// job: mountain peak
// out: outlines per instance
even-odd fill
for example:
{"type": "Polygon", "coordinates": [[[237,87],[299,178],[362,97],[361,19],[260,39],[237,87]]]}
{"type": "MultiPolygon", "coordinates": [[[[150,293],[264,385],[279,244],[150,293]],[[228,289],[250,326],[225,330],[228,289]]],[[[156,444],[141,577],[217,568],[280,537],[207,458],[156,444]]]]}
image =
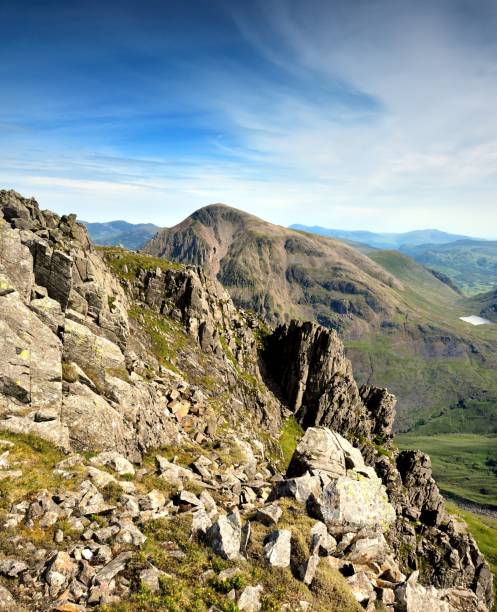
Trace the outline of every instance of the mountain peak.
{"type": "Polygon", "coordinates": [[[263,222],[259,218],[253,215],[235,207],[222,203],[213,203],[200,208],[193,212],[187,219],[191,219],[203,221],[209,218],[215,219],[219,221],[226,220],[232,222],[236,220],[240,222],[247,222],[251,219],[263,222]]]}
{"type": "Polygon", "coordinates": [[[400,286],[393,277],[365,255],[341,242],[316,236],[303,234],[268,222],[238,209],[222,204],[214,204],[199,209],[176,226],[159,231],[145,247],[145,252],[179,262],[202,266],[208,275],[221,281],[231,294],[237,305],[253,310],[266,317],[272,322],[283,322],[296,312],[307,319],[313,304],[318,304],[324,319],[332,328],[352,323],[351,315],[354,310],[359,317],[373,320],[377,317],[371,305],[376,304],[378,311],[388,312],[393,306],[391,297],[387,296],[386,286],[400,286]],[[362,305],[356,308],[352,302],[359,303],[358,296],[362,296],[362,305]],[[325,292],[316,302],[319,291],[325,292]],[[333,304],[330,310],[324,304],[333,304]]]}

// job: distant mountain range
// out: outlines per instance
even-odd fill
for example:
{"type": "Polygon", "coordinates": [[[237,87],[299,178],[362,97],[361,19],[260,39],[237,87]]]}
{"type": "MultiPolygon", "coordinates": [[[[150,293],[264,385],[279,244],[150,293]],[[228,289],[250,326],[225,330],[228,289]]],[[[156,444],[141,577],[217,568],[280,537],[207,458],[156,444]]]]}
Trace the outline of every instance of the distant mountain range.
{"type": "MultiPolygon", "coordinates": [[[[328,237],[332,237],[352,243],[360,243],[375,248],[386,249],[390,248],[397,249],[408,246],[431,245],[439,245],[464,240],[472,240],[476,242],[485,242],[461,235],[447,233],[435,229],[419,230],[403,233],[378,233],[367,231],[353,231],[334,229],[329,229],[317,226],[309,226],[294,224],[289,228],[328,237]]],[[[134,250],[142,248],[150,238],[161,229],[159,226],[149,223],[132,224],[121,219],[107,222],[99,223],[81,221],[88,229],[92,241],[98,245],[119,245],[134,250]]]]}
{"type": "Polygon", "coordinates": [[[403,233],[377,233],[366,231],[350,231],[324,228],[317,226],[307,226],[295,224],[291,228],[309,233],[341,239],[370,255],[374,249],[392,249],[399,250],[425,266],[446,277],[467,295],[473,295],[491,290],[497,286],[497,241],[486,240],[448,233],[433,229],[419,230],[403,233]]]}
{"type": "MultiPolygon", "coordinates": [[[[366,231],[350,231],[295,224],[290,229],[338,239],[351,245],[370,257],[374,249],[393,249],[402,251],[415,260],[438,273],[440,279],[450,282],[469,295],[489,291],[497,287],[497,241],[487,241],[444,232],[435,229],[419,230],[402,233],[378,233],[366,231]]],[[[97,245],[120,245],[131,250],[140,250],[161,228],[153,224],[134,224],[121,220],[102,223],[81,222],[87,226],[92,241],[97,245]]]]}
{"type": "Polygon", "coordinates": [[[117,220],[103,223],[96,223],[81,221],[87,228],[93,243],[97,245],[121,246],[133,250],[137,250],[143,247],[144,245],[160,228],[153,224],[134,224],[121,220],[117,220]]]}
{"type": "Polygon", "coordinates": [[[363,243],[375,248],[386,249],[398,249],[403,246],[413,246],[429,244],[444,244],[465,239],[474,240],[478,240],[467,236],[448,233],[434,229],[415,230],[403,233],[378,233],[367,231],[351,231],[325,228],[318,226],[308,226],[297,224],[293,224],[289,228],[297,230],[353,242],[363,243]]]}

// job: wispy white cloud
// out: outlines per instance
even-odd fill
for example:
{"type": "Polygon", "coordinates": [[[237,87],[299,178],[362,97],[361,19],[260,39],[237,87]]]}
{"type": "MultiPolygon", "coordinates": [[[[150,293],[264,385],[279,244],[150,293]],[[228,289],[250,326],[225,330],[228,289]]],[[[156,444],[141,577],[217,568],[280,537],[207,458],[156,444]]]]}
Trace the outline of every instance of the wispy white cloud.
{"type": "MultiPolygon", "coordinates": [[[[55,106],[64,120],[51,129],[11,120],[4,128],[0,122],[0,182],[42,197],[44,206],[54,206],[65,212],[75,208],[87,219],[107,219],[116,216],[171,225],[203,204],[221,200],[282,224],[301,222],[339,227],[397,231],[430,226],[459,232],[497,236],[497,41],[492,33],[497,26],[497,15],[494,3],[478,0],[466,14],[457,1],[315,2],[311,11],[304,1],[263,0],[252,3],[229,3],[239,36],[244,40],[246,56],[208,58],[199,63],[181,60],[181,73],[173,83],[159,67],[139,80],[148,86],[131,98],[131,105],[99,102],[98,112],[80,107],[66,112],[60,103],[55,106]],[[172,122],[158,145],[154,136],[166,114],[174,117],[174,111],[186,113],[179,123],[183,130],[192,130],[192,145],[167,149],[166,144],[177,125],[172,122]],[[138,128],[147,131],[147,138],[141,142],[138,128]]],[[[147,51],[161,55],[160,38],[154,38],[147,51]]]]}

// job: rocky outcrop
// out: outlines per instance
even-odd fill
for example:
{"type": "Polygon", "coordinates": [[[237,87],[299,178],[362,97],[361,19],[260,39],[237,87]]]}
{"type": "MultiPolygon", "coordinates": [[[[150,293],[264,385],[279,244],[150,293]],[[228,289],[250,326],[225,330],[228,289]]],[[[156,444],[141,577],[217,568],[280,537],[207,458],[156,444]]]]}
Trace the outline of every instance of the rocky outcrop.
{"type": "Polygon", "coordinates": [[[320,480],[319,492],[313,491],[307,500],[310,513],[325,524],[331,535],[343,534],[348,532],[371,531],[384,532],[395,522],[395,511],[388,501],[385,488],[373,469],[366,466],[359,450],[355,448],[341,435],[326,428],[309,428],[299,443],[288,468],[287,476],[302,476],[309,473],[320,480]]]}
{"type": "Polygon", "coordinates": [[[410,513],[409,518],[420,521],[429,526],[435,526],[440,524],[446,513],[444,507],[443,501],[435,482],[432,477],[431,468],[431,460],[427,455],[419,451],[402,451],[397,455],[396,462],[407,496],[406,511],[410,513]]]}
{"type": "Polygon", "coordinates": [[[353,378],[351,364],[345,357],[342,344],[335,333],[310,322],[301,323],[293,321],[288,325],[280,326],[268,339],[264,359],[269,375],[277,383],[279,392],[302,426],[324,425],[340,431],[347,429],[366,434],[369,427],[356,384],[353,378]]]}
{"type": "MultiPolygon", "coordinates": [[[[211,354],[222,363],[222,369],[227,370],[227,384],[231,385],[242,403],[248,407],[254,419],[268,427],[275,434],[281,423],[280,405],[264,385],[258,362],[258,344],[254,333],[260,324],[258,319],[235,308],[228,294],[218,282],[210,280],[199,267],[189,268],[165,265],[140,270],[132,281],[125,279],[123,283],[132,299],[143,303],[155,313],[166,316],[179,323],[204,353],[211,354]],[[241,369],[245,374],[245,380],[251,379],[249,385],[240,384],[237,375],[241,369]]],[[[116,252],[106,255],[110,265],[119,267],[123,253],[116,252]]]]}
{"type": "Polygon", "coordinates": [[[325,427],[313,427],[308,429],[305,434],[300,440],[290,462],[287,471],[287,476],[291,477],[304,475],[309,469],[324,474],[329,478],[335,478],[346,475],[348,470],[355,470],[368,477],[374,470],[366,467],[360,451],[341,435],[325,427]]]}
{"type": "Polygon", "coordinates": [[[131,293],[135,298],[143,300],[148,306],[181,322],[187,331],[206,352],[211,352],[219,356],[223,355],[222,339],[226,341],[230,350],[235,351],[242,346],[248,353],[254,350],[255,340],[239,311],[235,308],[228,295],[219,284],[208,279],[200,268],[175,268],[165,269],[157,268],[152,270],[144,270],[138,275],[131,288],[131,293]],[[221,336],[221,331],[231,330],[234,326],[238,330],[238,346],[233,339],[221,336]]]}
{"type": "Polygon", "coordinates": [[[314,516],[325,523],[330,533],[334,535],[339,531],[379,530],[386,531],[395,520],[395,513],[389,502],[380,480],[376,478],[366,478],[357,480],[349,477],[340,477],[325,486],[319,497],[311,501],[314,516]]]}
{"type": "MultiPolygon", "coordinates": [[[[387,390],[366,386],[359,390],[353,378],[350,362],[345,358],[342,344],[334,332],[309,322],[303,323],[294,321],[280,327],[268,338],[264,358],[266,371],[279,395],[304,428],[324,424],[349,439],[361,450],[368,465],[376,471],[386,488],[389,500],[396,512],[396,520],[388,534],[389,541],[400,559],[403,571],[420,570],[421,583],[441,588],[460,585],[470,589],[489,605],[492,599],[492,581],[489,569],[471,536],[454,518],[447,515],[442,497],[432,477],[429,457],[418,451],[397,452],[391,444],[392,427],[395,411],[395,398],[387,390]],[[381,446],[382,453],[378,453],[377,446],[381,446]]],[[[315,496],[315,470],[322,466],[322,473],[335,478],[344,478],[346,465],[337,464],[337,434],[318,429],[301,441],[289,467],[289,481],[277,484],[280,491],[291,490],[303,500],[315,496]],[[310,474],[303,474],[305,464],[312,468],[310,474]]],[[[337,480],[329,487],[327,494],[334,504],[329,516],[345,520],[345,514],[340,514],[340,507],[347,511],[355,506],[352,517],[361,515],[361,504],[355,505],[353,499],[368,499],[364,484],[337,480]]],[[[328,499],[322,494],[321,504],[315,503],[316,518],[325,519],[328,499]]],[[[349,449],[349,466],[353,460],[349,449]]]]}
{"type": "Polygon", "coordinates": [[[359,390],[353,376],[351,363],[345,356],[343,345],[334,331],[310,322],[293,321],[277,328],[267,341],[264,359],[268,375],[275,384],[281,398],[295,414],[296,418],[303,427],[322,425],[350,436],[371,438],[380,433],[384,436],[391,437],[395,406],[395,399],[388,391],[367,387],[359,390]]]}
{"type": "Polygon", "coordinates": [[[29,406],[37,412],[50,408],[60,413],[62,397],[62,360],[63,346],[61,341],[46,324],[41,321],[25,304],[9,279],[4,276],[3,287],[9,287],[13,290],[0,298],[0,350],[2,351],[0,407],[3,413],[20,414],[29,406]]]}
{"type": "Polygon", "coordinates": [[[0,406],[1,414],[0,427],[15,432],[39,435],[64,448],[118,449],[136,459],[152,443],[168,443],[178,435],[178,430],[164,415],[158,403],[157,388],[138,378],[131,382],[124,352],[128,335],[128,323],[125,309],[126,299],[121,288],[90,245],[85,229],[77,224],[74,216],[61,217],[39,209],[34,200],[26,200],[14,192],[1,191],[0,196],[0,242],[1,246],[0,277],[3,289],[0,303],[1,349],[7,358],[0,363],[0,406]],[[156,421],[149,431],[141,426],[144,419],[156,421]]]}
{"type": "MultiPolygon", "coordinates": [[[[357,601],[368,610],[381,609],[404,611],[426,610],[444,612],[455,610],[476,612],[485,608],[486,597],[471,589],[474,585],[470,582],[462,586],[455,575],[444,577],[451,582],[451,587],[436,583],[432,575],[427,587],[418,581],[420,571],[403,570],[389,536],[397,517],[393,506],[389,503],[385,488],[373,469],[367,466],[361,453],[339,434],[326,428],[307,428],[291,460],[286,481],[307,477],[315,480],[314,489],[307,498],[299,499],[296,490],[279,482],[274,487],[270,498],[292,497],[301,502],[307,514],[320,520],[311,528],[311,545],[308,556],[295,567],[296,575],[306,584],[312,584],[318,567],[325,561],[344,575],[357,601]]],[[[284,549],[283,529],[267,534],[266,557],[270,554],[277,542],[284,549]]],[[[297,551],[292,545],[281,559],[281,563],[290,563],[297,551]]],[[[439,575],[444,574],[438,567],[439,575]]]]}
{"type": "Polygon", "coordinates": [[[150,349],[130,336],[129,329],[136,323],[127,315],[131,305],[139,304],[137,312],[149,310],[177,322],[189,335],[201,354],[212,354],[226,385],[231,385],[240,402],[247,405],[259,421],[266,420],[276,431],[280,421],[280,406],[256,379],[260,379],[256,357],[256,340],[244,316],[236,310],[225,291],[216,283],[207,279],[200,270],[171,267],[139,266],[132,277],[128,274],[116,277],[89,242],[85,228],[77,223],[74,215],[60,217],[50,212],[40,210],[35,200],[29,200],[12,191],[0,191],[0,324],[2,331],[0,346],[8,357],[0,366],[0,427],[12,431],[40,435],[64,448],[106,450],[117,449],[136,461],[147,448],[163,446],[177,440],[185,427],[199,428],[199,436],[216,426],[204,403],[189,398],[202,396],[201,391],[188,390],[183,399],[176,390],[179,384],[174,372],[164,369],[161,374],[150,374],[151,366],[161,368],[150,349]],[[236,382],[241,370],[250,372],[250,385],[236,382]]]}
{"type": "Polygon", "coordinates": [[[371,431],[371,435],[380,437],[384,442],[392,437],[396,403],[396,397],[387,390],[374,387],[367,385],[360,387],[360,395],[372,424],[371,431]]]}

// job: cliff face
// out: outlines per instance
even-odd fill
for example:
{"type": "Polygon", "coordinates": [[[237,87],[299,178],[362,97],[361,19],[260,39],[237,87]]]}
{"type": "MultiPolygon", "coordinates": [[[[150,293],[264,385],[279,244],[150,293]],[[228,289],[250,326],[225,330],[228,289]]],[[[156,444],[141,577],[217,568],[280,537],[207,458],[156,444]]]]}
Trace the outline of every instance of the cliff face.
{"type": "Polygon", "coordinates": [[[292,322],[279,328],[268,339],[264,359],[269,375],[278,382],[277,393],[293,412],[302,427],[326,426],[340,433],[360,448],[365,459],[381,477],[396,511],[396,521],[388,536],[397,553],[403,562],[403,569],[419,570],[425,582],[443,588],[456,584],[471,588],[489,603],[492,598],[491,573],[473,538],[460,527],[460,521],[447,515],[441,495],[431,475],[431,463],[428,456],[418,451],[397,451],[393,445],[392,425],[394,420],[395,398],[386,390],[365,386],[359,389],[354,381],[350,361],[345,358],[342,345],[334,332],[311,323],[292,322]]]}
{"type": "Polygon", "coordinates": [[[264,359],[272,379],[278,381],[280,393],[284,401],[288,403],[302,427],[317,426],[327,426],[349,436],[372,438],[376,434],[383,435],[387,438],[392,436],[392,427],[395,404],[395,398],[385,390],[364,387],[359,389],[353,377],[351,362],[345,357],[343,345],[335,332],[309,322],[302,323],[293,321],[288,325],[281,326],[268,338],[264,359]]]}
{"type": "Polygon", "coordinates": [[[0,445],[8,449],[0,458],[0,521],[7,535],[0,542],[0,604],[17,609],[79,610],[129,600],[132,609],[209,609],[229,609],[235,597],[239,610],[276,609],[376,609],[484,610],[491,600],[491,575],[466,527],[447,515],[425,454],[397,451],[391,444],[395,399],[386,389],[357,385],[337,334],[315,324],[292,321],[272,332],[254,316],[237,309],[224,289],[200,268],[184,266],[115,248],[95,250],[73,215],[60,217],[11,191],[0,191],[0,426],[5,436],[0,445]],[[279,441],[292,416],[305,430],[287,471],[279,441]]]}
{"type": "MultiPolygon", "coordinates": [[[[52,213],[40,211],[36,203],[22,198],[13,192],[0,192],[3,216],[0,226],[0,271],[2,278],[1,322],[3,326],[2,347],[8,357],[2,367],[1,426],[7,430],[43,435],[64,448],[92,447],[98,450],[116,449],[136,460],[145,449],[170,443],[179,433],[162,414],[161,399],[177,384],[169,370],[158,363],[154,354],[130,335],[137,323],[129,314],[134,300],[147,306],[138,316],[154,325],[153,317],[165,315],[180,327],[171,333],[187,338],[204,353],[211,353],[225,376],[229,378],[232,367],[221,346],[224,341],[235,359],[243,363],[242,346],[246,356],[254,352],[255,341],[248,326],[219,285],[208,280],[201,271],[146,262],[150,269],[140,269],[130,282],[124,279],[126,291],[91,245],[84,228],[76,223],[74,216],[60,218],[52,213]],[[135,351],[155,366],[153,382],[139,373],[135,351]],[[143,425],[143,418],[154,421],[153,429],[143,425]]],[[[119,267],[121,253],[109,253],[109,261],[119,267]]],[[[266,411],[271,401],[256,400],[266,411]]],[[[280,419],[277,413],[270,421],[277,427],[280,419]]]]}

